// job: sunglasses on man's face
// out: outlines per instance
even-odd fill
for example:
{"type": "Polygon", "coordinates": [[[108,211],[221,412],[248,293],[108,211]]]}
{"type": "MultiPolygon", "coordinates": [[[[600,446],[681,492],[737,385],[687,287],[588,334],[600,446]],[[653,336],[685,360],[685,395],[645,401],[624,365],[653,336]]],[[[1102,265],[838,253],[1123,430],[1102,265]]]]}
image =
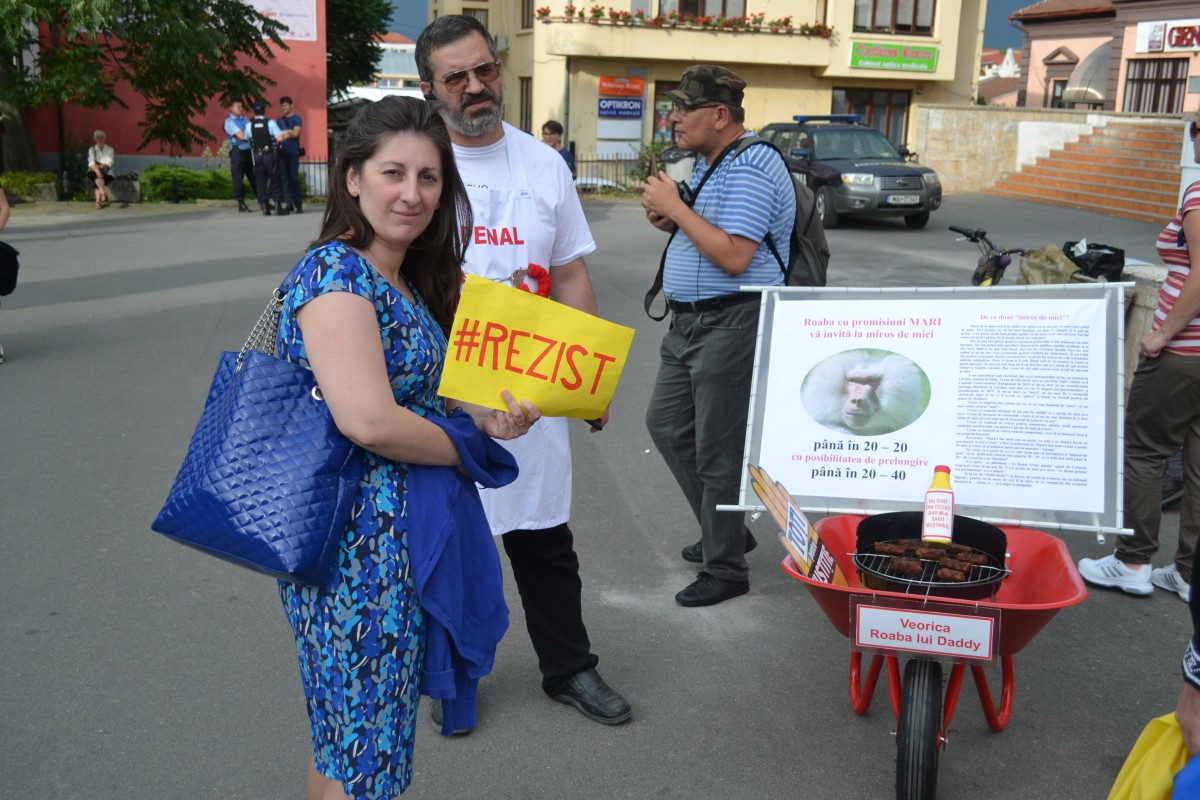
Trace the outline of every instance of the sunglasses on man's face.
{"type": "Polygon", "coordinates": [[[446,90],[452,93],[459,93],[465,90],[473,73],[480,82],[486,83],[492,81],[499,75],[501,67],[501,61],[492,61],[482,63],[470,68],[449,73],[441,79],[433,79],[437,82],[442,83],[446,90]]]}

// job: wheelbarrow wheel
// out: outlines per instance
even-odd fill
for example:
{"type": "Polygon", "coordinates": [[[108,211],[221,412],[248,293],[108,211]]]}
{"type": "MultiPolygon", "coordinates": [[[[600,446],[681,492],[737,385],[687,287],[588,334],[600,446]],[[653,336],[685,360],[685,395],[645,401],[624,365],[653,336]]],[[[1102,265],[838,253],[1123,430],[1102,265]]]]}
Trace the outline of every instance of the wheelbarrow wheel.
{"type": "Polygon", "coordinates": [[[896,800],[933,800],[936,795],[937,776],[942,710],[942,671],[939,662],[915,657],[906,663],[902,685],[901,708],[897,733],[896,800]]]}

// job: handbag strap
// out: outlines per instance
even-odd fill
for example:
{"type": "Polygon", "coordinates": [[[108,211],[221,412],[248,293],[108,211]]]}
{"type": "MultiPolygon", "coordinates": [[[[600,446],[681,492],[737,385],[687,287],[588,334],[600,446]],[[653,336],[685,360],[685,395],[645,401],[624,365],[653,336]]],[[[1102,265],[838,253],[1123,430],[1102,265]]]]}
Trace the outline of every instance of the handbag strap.
{"type": "Polygon", "coordinates": [[[295,266],[273,292],[270,300],[256,322],[241,349],[237,361],[237,369],[240,370],[246,354],[251,350],[256,350],[272,356],[277,356],[276,344],[283,302],[287,294],[287,289],[296,279],[297,274],[307,259],[305,259],[295,266]]]}
{"type": "Polygon", "coordinates": [[[255,323],[239,353],[237,361],[237,370],[241,369],[246,354],[251,350],[256,350],[272,356],[276,356],[276,343],[283,302],[285,296],[282,287],[274,291],[271,299],[255,323]]]}

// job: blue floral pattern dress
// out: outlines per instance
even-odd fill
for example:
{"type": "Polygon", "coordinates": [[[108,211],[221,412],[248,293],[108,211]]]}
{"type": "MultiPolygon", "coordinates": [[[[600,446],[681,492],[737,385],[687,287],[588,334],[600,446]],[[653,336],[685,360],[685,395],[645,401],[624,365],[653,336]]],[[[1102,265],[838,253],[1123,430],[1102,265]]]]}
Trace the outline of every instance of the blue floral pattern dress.
{"type": "MultiPolygon", "coordinates": [[[[407,465],[364,451],[365,469],[350,520],[342,536],[337,577],[333,589],[280,583],[282,600],[294,634],[312,732],[315,766],[323,775],[341,781],[346,792],[354,798],[392,798],[404,792],[411,780],[414,736],[425,635],[424,614],[416,594],[407,545],[406,501],[407,465]]],[[[308,367],[302,334],[295,320],[298,309],[315,297],[329,292],[348,291],[370,299],[375,309],[390,382],[397,403],[423,416],[445,416],[444,404],[436,392],[447,340],[420,296],[411,303],[353,249],[333,241],[312,249],[296,268],[296,281],[284,301],[277,342],[279,357],[308,367]]]]}

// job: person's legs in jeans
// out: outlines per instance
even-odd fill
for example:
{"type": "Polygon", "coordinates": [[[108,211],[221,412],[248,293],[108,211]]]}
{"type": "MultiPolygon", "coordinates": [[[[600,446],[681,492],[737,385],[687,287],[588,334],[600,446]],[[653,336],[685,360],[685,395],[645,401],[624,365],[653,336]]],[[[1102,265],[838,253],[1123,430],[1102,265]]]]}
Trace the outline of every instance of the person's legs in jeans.
{"type": "Polygon", "coordinates": [[[573,548],[573,535],[566,523],[544,530],[517,530],[506,533],[501,537],[522,602],[528,631],[543,677],[542,685],[547,694],[556,694],[572,676],[597,665],[599,659],[591,653],[589,638],[582,619],[581,583],[578,558],[573,548]]]}
{"type": "Polygon", "coordinates": [[[279,174],[283,204],[298,211],[301,206],[298,173],[298,156],[280,148],[276,156],[277,167],[279,174]]]}
{"type": "Polygon", "coordinates": [[[291,199],[292,195],[290,183],[291,175],[289,160],[289,154],[280,148],[276,153],[275,158],[275,165],[282,201],[280,208],[289,208],[293,205],[291,199]]]}

